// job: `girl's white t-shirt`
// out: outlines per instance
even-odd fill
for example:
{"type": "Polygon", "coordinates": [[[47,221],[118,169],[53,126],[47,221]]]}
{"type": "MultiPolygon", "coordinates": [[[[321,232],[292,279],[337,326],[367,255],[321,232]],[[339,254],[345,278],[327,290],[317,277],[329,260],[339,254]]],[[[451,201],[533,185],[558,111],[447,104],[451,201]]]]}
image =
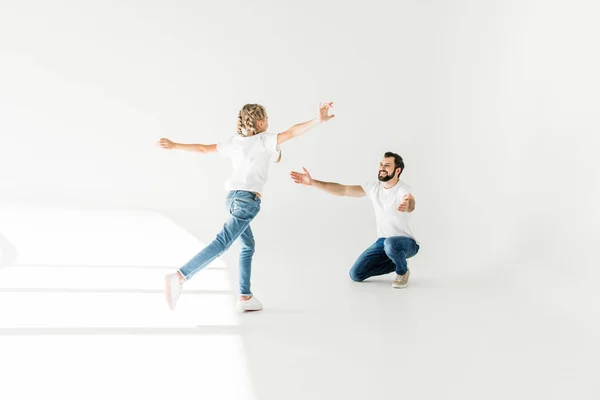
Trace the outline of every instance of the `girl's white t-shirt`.
{"type": "Polygon", "coordinates": [[[239,190],[254,192],[261,194],[267,181],[270,163],[278,161],[280,150],[277,140],[277,134],[264,132],[256,135],[246,137],[239,135],[233,136],[217,144],[217,151],[222,154],[229,157],[232,163],[233,171],[230,177],[225,184],[226,191],[239,190]]]}

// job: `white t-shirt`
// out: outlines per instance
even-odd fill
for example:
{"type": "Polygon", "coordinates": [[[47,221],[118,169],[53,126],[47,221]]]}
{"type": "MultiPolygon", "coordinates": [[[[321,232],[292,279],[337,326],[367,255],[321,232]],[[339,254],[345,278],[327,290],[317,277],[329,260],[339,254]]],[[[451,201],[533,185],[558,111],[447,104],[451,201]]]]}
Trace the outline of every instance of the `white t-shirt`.
{"type": "Polygon", "coordinates": [[[255,135],[247,137],[236,135],[217,144],[217,151],[222,154],[228,156],[231,160],[233,167],[233,173],[227,181],[225,187],[227,191],[240,190],[261,193],[268,178],[269,163],[276,162],[280,154],[280,149],[277,143],[277,134],[265,133],[255,135]]]}
{"type": "Polygon", "coordinates": [[[385,238],[395,236],[403,236],[412,238],[419,243],[415,236],[411,221],[412,217],[411,213],[398,211],[398,207],[402,202],[404,197],[412,191],[411,187],[400,180],[396,185],[389,189],[384,188],[384,182],[378,181],[371,181],[361,185],[367,195],[372,202],[374,208],[377,226],[377,233],[379,238],[385,238]]]}

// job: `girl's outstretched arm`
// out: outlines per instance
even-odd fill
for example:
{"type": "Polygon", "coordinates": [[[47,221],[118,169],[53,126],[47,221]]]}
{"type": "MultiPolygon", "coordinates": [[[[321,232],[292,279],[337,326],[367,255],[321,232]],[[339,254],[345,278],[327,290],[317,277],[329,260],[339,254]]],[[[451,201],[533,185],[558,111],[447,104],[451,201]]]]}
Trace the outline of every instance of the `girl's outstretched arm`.
{"type": "Polygon", "coordinates": [[[320,103],[318,114],[315,119],[298,124],[295,125],[283,132],[278,134],[277,140],[277,144],[280,144],[297,137],[314,127],[333,118],[336,115],[328,115],[329,110],[333,107],[333,102],[320,103]]]}
{"type": "Polygon", "coordinates": [[[217,145],[215,144],[206,145],[202,144],[189,144],[177,143],[165,138],[162,138],[158,141],[157,146],[166,149],[175,149],[180,150],[197,152],[204,153],[212,153],[217,151],[217,145]]]}

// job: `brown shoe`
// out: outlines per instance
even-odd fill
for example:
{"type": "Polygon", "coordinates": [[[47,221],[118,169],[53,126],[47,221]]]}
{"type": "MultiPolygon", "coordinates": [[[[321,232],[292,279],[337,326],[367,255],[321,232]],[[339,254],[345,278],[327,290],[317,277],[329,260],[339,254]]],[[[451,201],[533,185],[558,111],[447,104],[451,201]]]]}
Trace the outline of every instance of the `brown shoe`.
{"type": "Polygon", "coordinates": [[[393,288],[404,288],[408,285],[408,281],[410,273],[409,269],[407,269],[407,272],[403,275],[399,275],[397,273],[392,285],[393,288]]]}

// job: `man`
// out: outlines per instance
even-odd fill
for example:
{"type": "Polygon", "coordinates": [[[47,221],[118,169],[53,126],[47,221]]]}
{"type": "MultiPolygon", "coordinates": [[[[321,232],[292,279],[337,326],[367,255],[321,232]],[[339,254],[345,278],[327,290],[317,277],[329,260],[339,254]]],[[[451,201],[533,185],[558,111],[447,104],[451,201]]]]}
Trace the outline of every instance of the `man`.
{"type": "Polygon", "coordinates": [[[404,169],[403,159],[397,154],[392,152],[386,152],[379,165],[378,180],[360,185],[350,186],[332,182],[323,182],[312,178],[309,172],[303,168],[305,173],[291,172],[290,176],[296,183],[308,186],[312,186],[334,195],[341,196],[359,197],[368,196],[372,202],[375,212],[377,227],[378,238],[376,242],[362,253],[350,270],[350,276],[353,281],[360,282],[370,277],[395,272],[395,278],[392,284],[393,288],[403,288],[407,286],[410,272],[407,266],[407,259],[416,255],[419,250],[419,244],[415,237],[411,223],[411,214],[415,207],[415,200],[411,192],[411,187],[404,183],[399,178],[404,169]]]}

